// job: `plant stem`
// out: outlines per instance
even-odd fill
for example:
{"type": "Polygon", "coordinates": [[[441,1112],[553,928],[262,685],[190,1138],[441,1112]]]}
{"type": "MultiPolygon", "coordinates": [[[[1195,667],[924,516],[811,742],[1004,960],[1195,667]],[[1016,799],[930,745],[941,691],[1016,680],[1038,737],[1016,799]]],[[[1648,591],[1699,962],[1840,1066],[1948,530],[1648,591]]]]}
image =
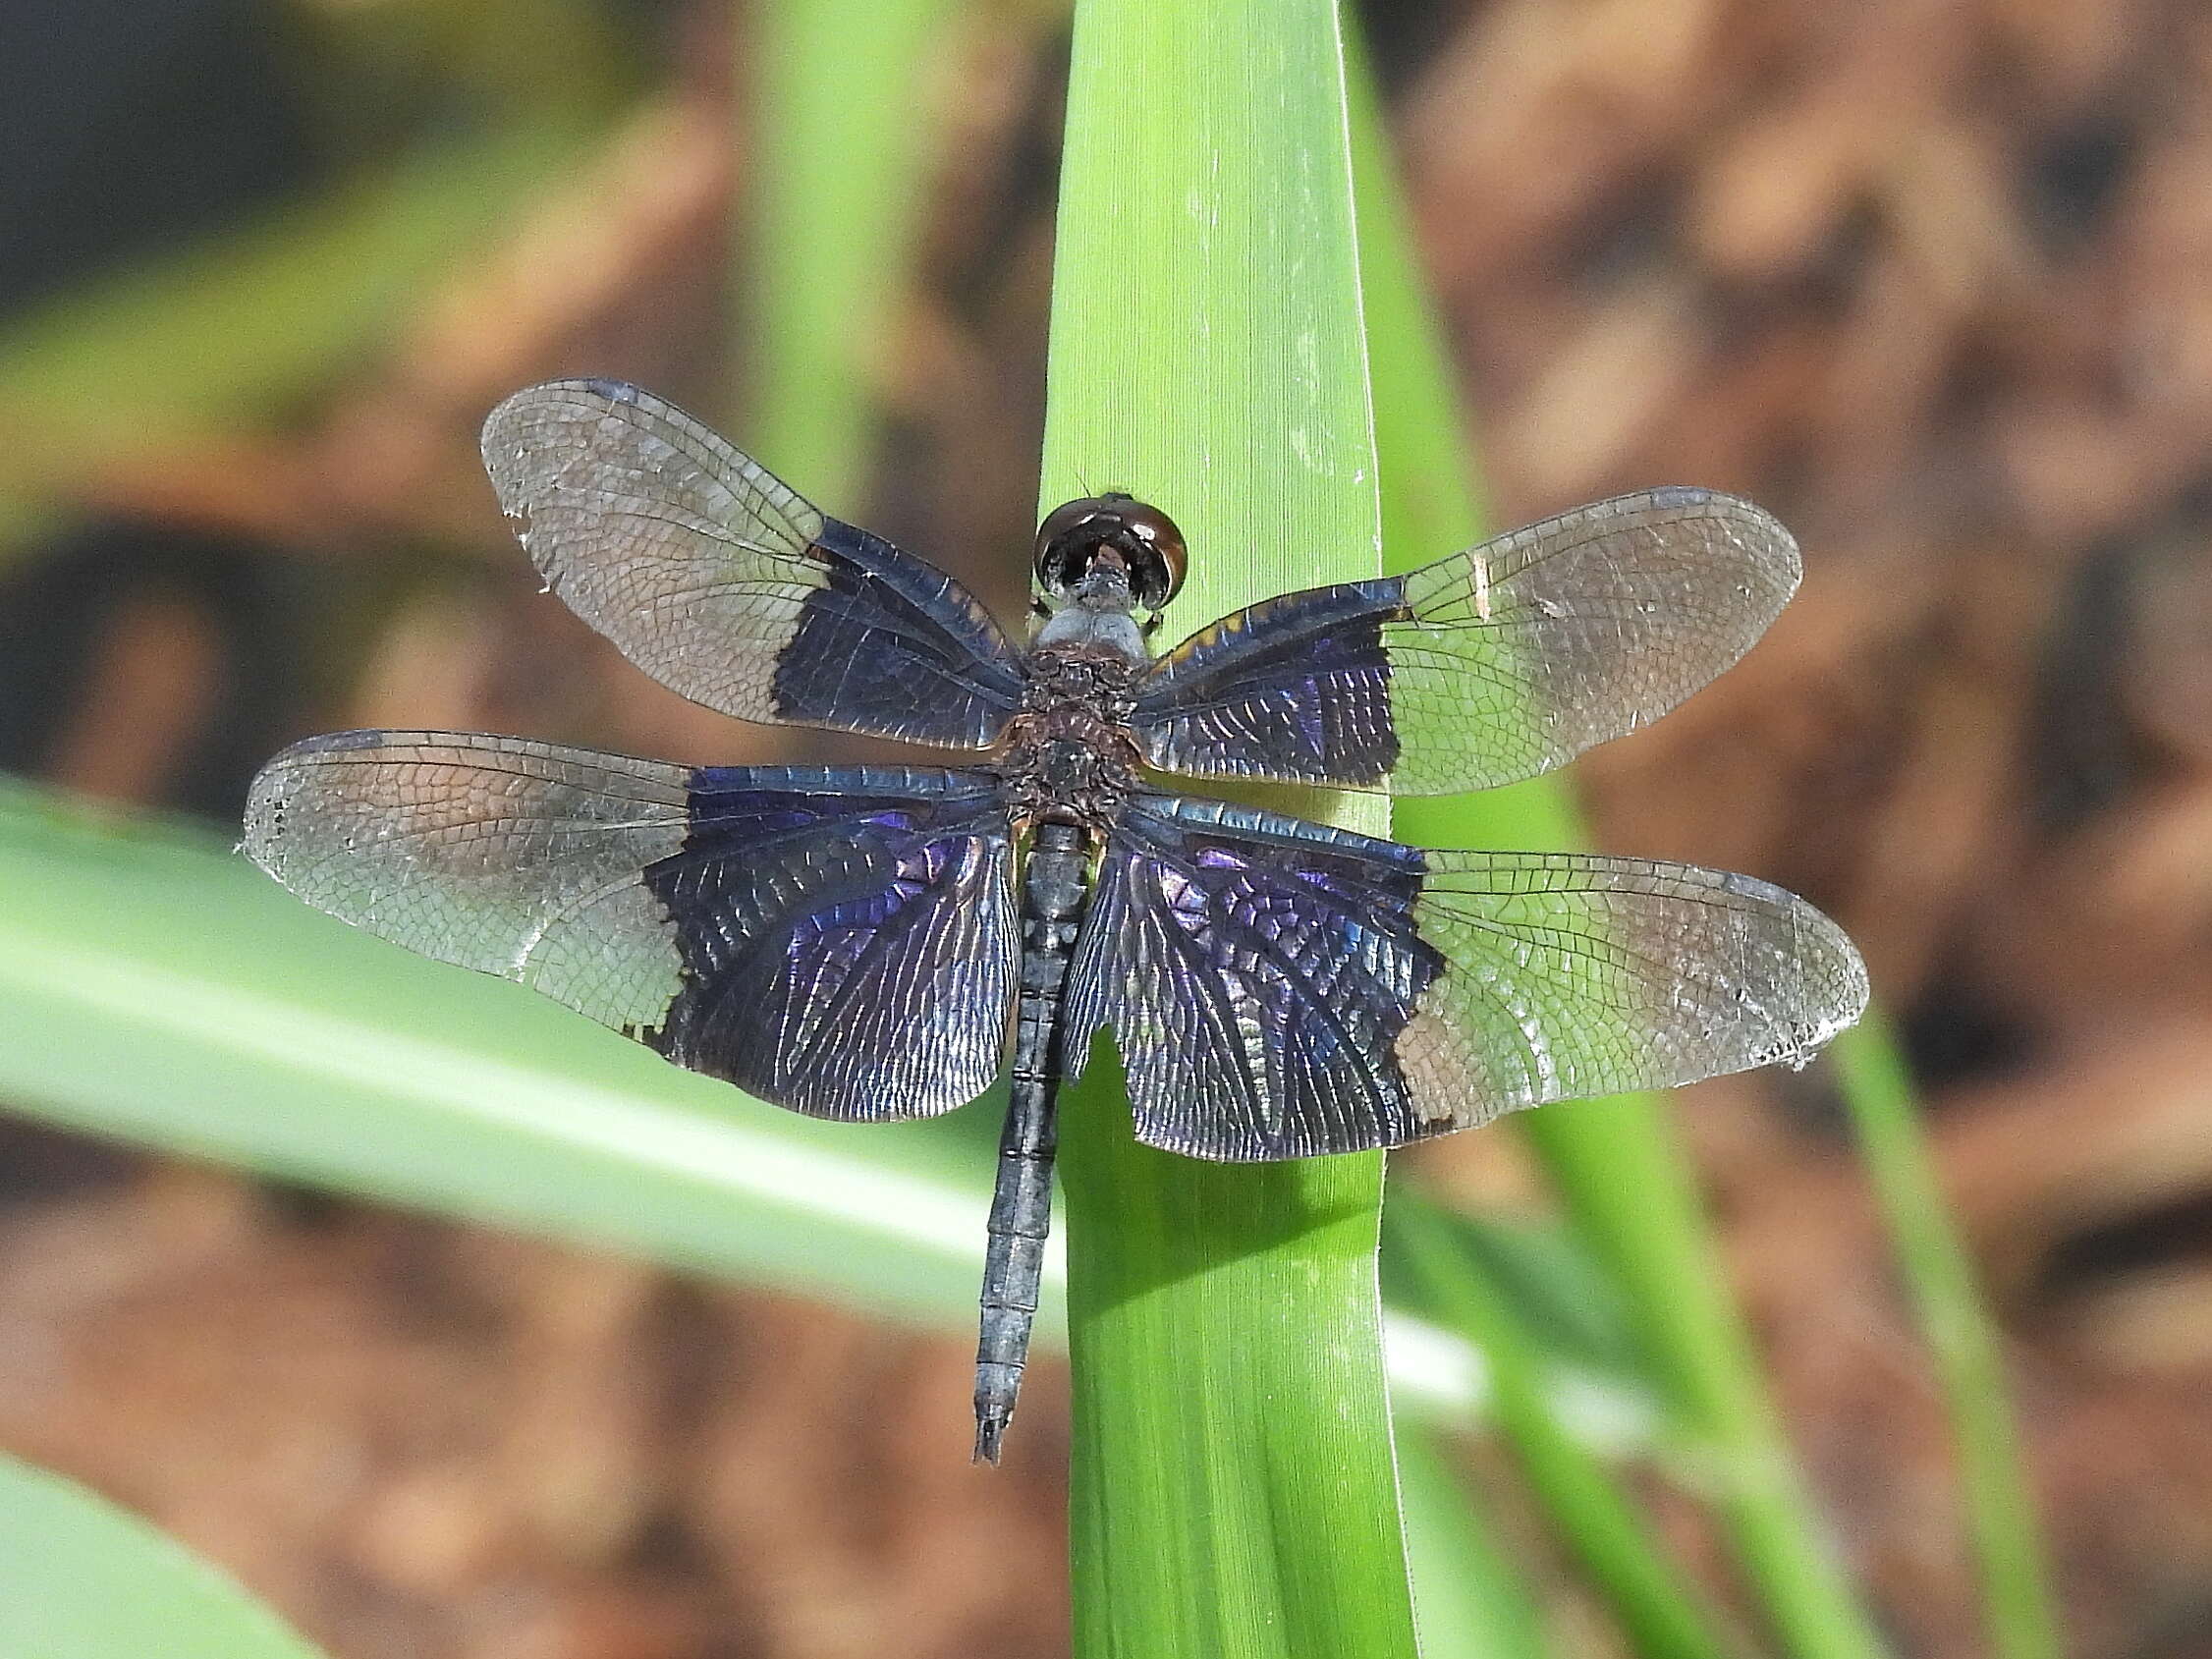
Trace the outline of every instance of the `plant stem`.
{"type": "Polygon", "coordinates": [[[2004,1659],[2057,1659],[2063,1644],[2047,1584],[2035,1504],[2009,1406],[2001,1342],[1978,1290],[1972,1266],[1954,1226],[1919,1123],[1909,1078],[1877,1007],[1834,1049],[1839,1085],[1859,1138],[1861,1156],[1885,1217],[1932,1353],[1953,1427],[1967,1521],[1984,1589],[1992,1650],[2004,1659]]]}

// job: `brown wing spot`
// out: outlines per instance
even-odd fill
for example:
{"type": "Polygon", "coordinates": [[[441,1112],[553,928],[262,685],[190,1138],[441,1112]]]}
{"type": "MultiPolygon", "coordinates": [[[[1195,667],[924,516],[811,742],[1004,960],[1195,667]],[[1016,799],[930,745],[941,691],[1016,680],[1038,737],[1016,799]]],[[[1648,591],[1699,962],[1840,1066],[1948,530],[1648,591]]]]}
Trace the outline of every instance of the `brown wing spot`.
{"type": "Polygon", "coordinates": [[[1431,987],[1422,997],[1413,1014],[1393,1041],[1393,1054],[1405,1081],[1410,1107],[1423,1134],[1436,1134],[1486,1124],[1523,1102],[1500,1099],[1496,1080],[1480,1066],[1474,1044],[1452,1019],[1449,1009],[1431,987]]]}

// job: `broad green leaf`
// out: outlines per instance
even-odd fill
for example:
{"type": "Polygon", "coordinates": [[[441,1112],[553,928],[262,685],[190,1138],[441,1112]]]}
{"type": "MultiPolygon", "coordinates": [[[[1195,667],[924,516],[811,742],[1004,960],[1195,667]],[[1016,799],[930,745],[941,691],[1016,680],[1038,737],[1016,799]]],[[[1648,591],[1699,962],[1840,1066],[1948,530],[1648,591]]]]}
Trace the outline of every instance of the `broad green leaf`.
{"type": "MultiPolygon", "coordinates": [[[[1175,516],[1192,548],[1191,578],[1169,634],[1278,590],[1375,574],[1379,525],[1337,13],[1326,0],[1188,5],[1176,0],[1078,0],[1054,278],[1042,508],[1108,486],[1132,491],[1175,516]]],[[[1369,1154],[1266,1166],[1212,1166],[1136,1145],[1104,1042],[1083,1087],[1064,1104],[1062,1134],[1076,1407],[1072,1513],[1076,1651],[1083,1659],[1409,1655],[1414,1648],[1381,1361],[1374,1262],[1382,1159],[1369,1154]]]]}
{"type": "Polygon", "coordinates": [[[0,1455],[0,1652],[18,1659],[316,1659],[316,1651],[222,1574],[141,1520],[60,1477],[0,1455]]]}

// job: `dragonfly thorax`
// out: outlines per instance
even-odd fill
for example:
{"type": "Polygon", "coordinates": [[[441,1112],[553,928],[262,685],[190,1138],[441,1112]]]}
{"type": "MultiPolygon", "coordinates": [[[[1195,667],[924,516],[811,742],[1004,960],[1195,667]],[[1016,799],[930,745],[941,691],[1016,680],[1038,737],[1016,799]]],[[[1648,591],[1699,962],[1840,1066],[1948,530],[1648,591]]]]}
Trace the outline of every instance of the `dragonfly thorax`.
{"type": "Polygon", "coordinates": [[[1033,645],[1043,649],[1072,648],[1103,653],[1134,663],[1143,663],[1149,655],[1142,629],[1134,619],[1126,582],[1120,581],[1120,574],[1099,572],[1085,577],[1076,598],[1045,618],[1037,630],[1033,645]],[[1098,590],[1118,586],[1118,594],[1098,590]]]}
{"type": "Polygon", "coordinates": [[[1017,820],[1076,822],[1102,829],[1136,784],[1137,747],[1128,726],[1134,710],[1134,685],[1141,665],[1113,648],[1037,648],[1028,657],[1029,677],[1023,713],[1011,721],[997,764],[1011,811],[1017,820]]]}

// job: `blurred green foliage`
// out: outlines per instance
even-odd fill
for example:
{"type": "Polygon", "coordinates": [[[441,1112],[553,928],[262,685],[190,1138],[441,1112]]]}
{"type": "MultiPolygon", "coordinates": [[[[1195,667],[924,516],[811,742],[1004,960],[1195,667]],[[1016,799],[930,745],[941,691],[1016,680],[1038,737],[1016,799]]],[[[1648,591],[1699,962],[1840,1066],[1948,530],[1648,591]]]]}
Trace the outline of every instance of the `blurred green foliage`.
{"type": "Polygon", "coordinates": [[[283,37],[312,134],[314,185],[235,224],[208,225],[199,237],[95,273],[0,326],[0,548],[44,521],[52,491],[82,482],[86,463],[158,452],[183,440],[276,425],[368,359],[435,277],[482,251],[638,89],[641,66],[603,6],[581,0],[407,0],[388,4],[291,11],[283,37]]]}
{"type": "Polygon", "coordinates": [[[72,1483],[0,1456],[0,1652],[28,1659],[316,1659],[317,1652],[228,1579],[150,1526],[72,1483]]]}

